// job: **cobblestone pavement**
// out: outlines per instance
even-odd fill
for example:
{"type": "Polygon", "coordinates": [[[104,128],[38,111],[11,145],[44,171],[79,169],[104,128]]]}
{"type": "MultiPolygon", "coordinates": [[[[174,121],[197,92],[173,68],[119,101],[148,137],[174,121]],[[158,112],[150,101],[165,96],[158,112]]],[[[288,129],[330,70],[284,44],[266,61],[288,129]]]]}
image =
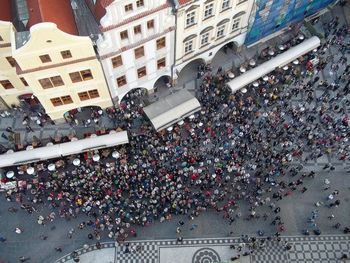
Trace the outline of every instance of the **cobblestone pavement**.
{"type": "MultiPolygon", "coordinates": [[[[129,253],[125,253],[125,247],[117,246],[113,243],[102,243],[103,248],[99,250],[94,246],[87,249],[82,249],[78,251],[82,263],[92,263],[99,259],[99,262],[138,263],[195,263],[200,263],[229,262],[231,257],[238,255],[237,251],[230,249],[230,245],[234,245],[238,246],[241,242],[239,238],[216,238],[214,239],[192,239],[184,240],[182,244],[178,244],[173,240],[143,241],[131,242],[129,247],[138,246],[142,247],[142,251],[132,251],[129,253]]],[[[341,262],[340,258],[345,253],[350,251],[350,236],[336,235],[329,235],[325,236],[312,237],[298,236],[283,236],[280,242],[274,241],[267,242],[265,248],[256,251],[253,255],[243,256],[239,259],[241,263],[279,263],[283,262],[288,263],[298,262],[319,263],[324,263],[341,262]],[[291,250],[287,251],[282,244],[286,242],[292,245],[291,250]]],[[[72,257],[68,255],[56,261],[56,263],[69,263],[73,262],[72,257]]]]}

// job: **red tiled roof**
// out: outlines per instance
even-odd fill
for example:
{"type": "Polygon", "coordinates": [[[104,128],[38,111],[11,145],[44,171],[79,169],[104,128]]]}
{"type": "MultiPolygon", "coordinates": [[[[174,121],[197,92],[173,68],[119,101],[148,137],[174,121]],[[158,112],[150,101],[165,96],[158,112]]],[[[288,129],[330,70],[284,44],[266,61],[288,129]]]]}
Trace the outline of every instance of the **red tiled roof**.
{"type": "Polygon", "coordinates": [[[27,3],[29,15],[29,20],[27,26],[28,30],[32,25],[42,22],[52,22],[56,24],[59,29],[69,34],[78,35],[77,27],[76,26],[73,11],[69,0],[27,0],[27,3]]]}
{"type": "Polygon", "coordinates": [[[5,21],[10,21],[12,20],[11,9],[11,1],[13,0],[0,0],[0,20],[5,21]]]}
{"type": "Polygon", "coordinates": [[[181,5],[184,5],[192,1],[193,0],[178,0],[178,1],[181,7],[181,5]]]}

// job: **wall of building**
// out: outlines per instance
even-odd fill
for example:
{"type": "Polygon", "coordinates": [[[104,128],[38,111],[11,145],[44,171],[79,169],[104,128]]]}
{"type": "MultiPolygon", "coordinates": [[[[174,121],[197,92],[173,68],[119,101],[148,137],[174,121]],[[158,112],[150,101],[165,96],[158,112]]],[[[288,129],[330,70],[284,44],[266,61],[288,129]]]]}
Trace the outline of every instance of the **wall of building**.
{"type": "Polygon", "coordinates": [[[175,18],[172,14],[172,9],[167,0],[155,1],[144,1],[142,6],[139,1],[121,0],[113,3],[106,7],[106,14],[101,20],[103,35],[97,42],[99,53],[111,93],[113,99],[117,102],[131,90],[135,88],[144,88],[152,92],[155,81],[162,76],[166,75],[170,76],[173,59],[175,22],[175,18]],[[137,59],[135,55],[135,50],[143,47],[145,54],[137,59]],[[113,67],[112,60],[116,58],[121,55],[121,65],[113,67]],[[165,37],[165,44],[162,48],[157,48],[157,41],[165,37]],[[137,70],[146,67],[146,75],[140,77],[137,70]],[[165,66],[158,69],[157,62],[165,58],[165,66]],[[117,80],[125,77],[126,83],[122,86],[117,80]],[[126,31],[128,37],[123,39],[121,33],[126,31]],[[127,5],[132,6],[132,11],[125,11],[127,5]],[[140,32],[134,29],[140,27],[140,32]]]}
{"type": "Polygon", "coordinates": [[[200,58],[206,61],[210,61],[215,54],[221,47],[230,42],[234,42],[237,46],[241,46],[244,42],[245,35],[247,30],[249,18],[253,4],[253,0],[221,0],[213,1],[201,0],[180,6],[177,13],[176,58],[175,72],[179,72],[190,62],[196,59],[200,58]],[[192,49],[190,52],[186,47],[188,42],[192,42],[192,49]],[[191,13],[193,18],[192,26],[190,21],[191,13]],[[204,41],[205,36],[207,36],[208,41],[204,41]],[[212,8],[212,12],[210,12],[210,5],[212,8]]]}
{"type": "Polygon", "coordinates": [[[335,1],[333,0],[316,0],[312,1],[306,0],[261,0],[256,3],[257,8],[253,22],[249,27],[249,31],[247,35],[245,44],[250,45],[264,38],[293,24],[300,22],[307,17],[315,14],[335,1]]]}
{"type": "Polygon", "coordinates": [[[18,98],[22,94],[30,92],[29,87],[24,85],[20,78],[17,74],[15,65],[11,65],[8,59],[12,57],[11,39],[11,35],[14,34],[15,30],[11,22],[0,21],[0,94],[1,97],[0,110],[6,109],[12,105],[19,105],[20,102],[18,98]],[[6,87],[13,87],[5,89],[4,85],[1,84],[6,82],[9,81],[11,85],[6,87]]]}
{"type": "Polygon", "coordinates": [[[51,23],[40,23],[31,27],[30,32],[30,37],[24,45],[17,49],[13,47],[13,55],[19,66],[17,73],[25,78],[34,94],[45,109],[47,114],[54,120],[62,119],[65,112],[75,108],[93,105],[105,108],[113,105],[112,104],[104,76],[101,65],[96,56],[92,42],[89,37],[82,37],[70,35],[59,30],[55,24],[51,23]],[[83,96],[83,101],[77,94],[84,92],[89,92],[83,96]],[[69,75],[75,72],[75,80],[69,75]],[[90,94],[93,98],[98,92],[98,97],[90,99],[90,94]],[[56,99],[55,107],[51,99],[56,99]],[[44,61],[40,60],[40,56],[44,56],[44,61]],[[91,78],[87,69],[92,74],[91,78]]]}

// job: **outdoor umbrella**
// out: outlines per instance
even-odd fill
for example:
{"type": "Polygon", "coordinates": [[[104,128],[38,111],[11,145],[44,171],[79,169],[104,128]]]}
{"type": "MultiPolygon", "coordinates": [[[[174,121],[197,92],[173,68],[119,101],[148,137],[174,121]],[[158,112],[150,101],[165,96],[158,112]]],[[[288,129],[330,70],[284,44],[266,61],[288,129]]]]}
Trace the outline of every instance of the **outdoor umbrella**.
{"type": "Polygon", "coordinates": [[[73,160],[73,165],[78,166],[80,165],[80,159],[77,158],[73,160]]]}
{"type": "Polygon", "coordinates": [[[48,170],[51,171],[55,171],[56,169],[56,168],[55,164],[52,163],[48,165],[48,170]]]}
{"type": "Polygon", "coordinates": [[[120,156],[119,152],[115,151],[112,153],[112,157],[116,159],[118,159],[120,156]]]}
{"type": "Polygon", "coordinates": [[[97,154],[96,153],[93,157],[93,161],[98,162],[100,160],[100,156],[97,154]]]}
{"type": "Polygon", "coordinates": [[[28,167],[27,170],[27,174],[32,175],[35,173],[35,169],[32,167],[28,167]]]}
{"type": "Polygon", "coordinates": [[[9,171],[6,173],[6,177],[10,179],[14,177],[14,172],[13,171],[9,171]]]}

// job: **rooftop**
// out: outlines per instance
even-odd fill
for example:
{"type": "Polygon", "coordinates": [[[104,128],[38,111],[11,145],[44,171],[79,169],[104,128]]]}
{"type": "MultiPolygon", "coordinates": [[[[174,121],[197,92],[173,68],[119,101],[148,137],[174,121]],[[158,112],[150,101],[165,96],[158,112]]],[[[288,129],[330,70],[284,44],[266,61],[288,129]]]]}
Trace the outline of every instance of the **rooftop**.
{"type": "Polygon", "coordinates": [[[29,20],[27,26],[28,30],[32,26],[38,23],[45,22],[52,22],[56,24],[59,29],[69,34],[78,35],[78,31],[76,25],[71,5],[70,0],[27,0],[27,3],[29,15],[29,20]]]}
{"type": "Polygon", "coordinates": [[[10,21],[12,20],[11,3],[12,0],[1,0],[0,16],[0,20],[3,21],[10,21]]]}
{"type": "Polygon", "coordinates": [[[85,0],[71,0],[71,4],[73,11],[75,22],[80,36],[89,36],[94,39],[95,37],[97,40],[97,35],[101,34],[98,23],[95,18],[92,12],[89,8],[85,0]]]}

